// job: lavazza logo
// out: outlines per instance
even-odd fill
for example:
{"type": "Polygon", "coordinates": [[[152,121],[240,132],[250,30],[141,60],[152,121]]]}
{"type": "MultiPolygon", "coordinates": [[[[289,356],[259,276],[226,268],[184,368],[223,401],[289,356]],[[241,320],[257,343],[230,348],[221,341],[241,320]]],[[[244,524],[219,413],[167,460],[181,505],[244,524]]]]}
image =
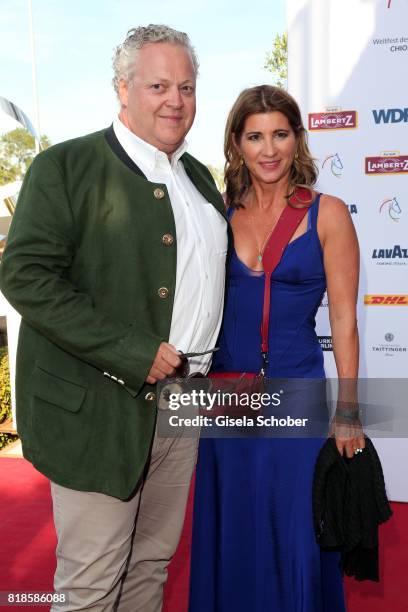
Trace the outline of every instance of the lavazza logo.
{"type": "Polygon", "coordinates": [[[408,306],[408,294],[365,294],[364,297],[364,304],[367,306],[408,306]]]}
{"type": "Polygon", "coordinates": [[[383,153],[379,156],[369,157],[365,157],[365,174],[369,175],[382,174],[403,174],[408,173],[408,155],[400,155],[399,152],[393,151],[383,153]]]}
{"type": "Polygon", "coordinates": [[[402,109],[400,108],[383,109],[373,110],[372,111],[375,123],[378,124],[383,123],[388,124],[392,123],[393,124],[402,122],[407,123],[408,121],[408,107],[402,109]]]}
{"type": "Polygon", "coordinates": [[[347,111],[336,109],[328,109],[327,111],[318,113],[308,113],[308,123],[309,131],[323,131],[328,130],[351,129],[355,129],[357,126],[357,111],[353,110],[347,111]]]}
{"type": "Polygon", "coordinates": [[[375,260],[377,265],[407,265],[408,255],[408,249],[403,248],[399,245],[395,245],[390,248],[377,248],[373,249],[372,259],[375,260]]]}
{"type": "Polygon", "coordinates": [[[392,357],[399,353],[407,353],[407,347],[394,342],[396,336],[391,332],[387,332],[384,336],[385,343],[381,343],[377,345],[372,345],[372,351],[376,353],[383,353],[387,357],[392,357]]]}

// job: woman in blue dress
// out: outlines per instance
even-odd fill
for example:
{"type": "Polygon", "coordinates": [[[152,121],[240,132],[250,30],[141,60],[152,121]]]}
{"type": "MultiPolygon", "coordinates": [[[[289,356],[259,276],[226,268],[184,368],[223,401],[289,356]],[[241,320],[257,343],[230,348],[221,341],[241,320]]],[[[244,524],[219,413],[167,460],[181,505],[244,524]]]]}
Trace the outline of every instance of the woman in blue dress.
{"type": "MultiPolygon", "coordinates": [[[[359,266],[358,242],[347,207],[340,199],[314,192],[317,171],[309,151],[298,105],[291,96],[279,88],[263,85],[243,91],[233,106],[227,122],[225,138],[227,205],[234,241],[229,259],[225,310],[218,351],[213,360],[213,371],[259,373],[263,365],[260,334],[263,312],[265,278],[262,259],[266,244],[281,215],[301,185],[310,194],[308,211],[292,235],[272,276],[270,299],[268,363],[265,371],[268,378],[324,379],[323,355],[315,330],[315,315],[327,287],[333,348],[339,379],[356,379],[358,371],[358,339],[356,312],[359,266]]],[[[313,437],[263,437],[259,434],[255,437],[201,439],[197,466],[191,571],[190,612],[343,612],[345,607],[338,553],[321,551],[315,539],[312,518],[312,486],[314,465],[324,439],[313,437]]],[[[359,432],[352,436],[336,437],[338,450],[351,458],[356,449],[364,447],[364,440],[359,432]]]]}

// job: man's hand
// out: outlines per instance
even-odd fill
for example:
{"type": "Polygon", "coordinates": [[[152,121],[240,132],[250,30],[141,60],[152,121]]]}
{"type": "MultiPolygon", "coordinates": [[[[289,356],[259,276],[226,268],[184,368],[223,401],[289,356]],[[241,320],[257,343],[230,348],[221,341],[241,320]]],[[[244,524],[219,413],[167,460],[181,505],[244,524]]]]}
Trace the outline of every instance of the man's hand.
{"type": "Polygon", "coordinates": [[[179,353],[174,346],[163,341],[160,345],[145,382],[151,384],[155,384],[158,380],[162,380],[168,377],[174,376],[176,369],[181,365],[182,361],[179,353]]]}

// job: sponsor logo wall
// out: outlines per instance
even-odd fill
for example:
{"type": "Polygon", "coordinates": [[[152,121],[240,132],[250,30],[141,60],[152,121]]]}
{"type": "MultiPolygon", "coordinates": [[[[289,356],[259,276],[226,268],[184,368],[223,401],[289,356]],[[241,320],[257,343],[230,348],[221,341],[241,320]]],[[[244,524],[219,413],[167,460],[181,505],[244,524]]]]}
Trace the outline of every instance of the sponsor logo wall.
{"type": "MultiPolygon", "coordinates": [[[[370,378],[407,378],[408,372],[408,213],[406,215],[408,196],[408,79],[402,78],[406,71],[408,56],[408,3],[401,0],[370,2],[363,0],[343,0],[342,11],[338,11],[338,4],[329,0],[288,0],[289,79],[288,88],[300,104],[304,123],[308,130],[309,144],[319,169],[318,190],[341,198],[347,205],[359,239],[361,263],[358,311],[361,352],[360,376],[370,378]]],[[[317,314],[317,333],[324,352],[326,374],[329,378],[337,375],[332,349],[328,299],[326,293],[317,314]]],[[[408,501],[408,484],[393,477],[392,499],[408,501]]],[[[386,444],[382,446],[384,469],[393,470],[391,441],[388,452],[386,444]]],[[[408,441],[404,457],[394,458],[408,465],[408,441]]]]}

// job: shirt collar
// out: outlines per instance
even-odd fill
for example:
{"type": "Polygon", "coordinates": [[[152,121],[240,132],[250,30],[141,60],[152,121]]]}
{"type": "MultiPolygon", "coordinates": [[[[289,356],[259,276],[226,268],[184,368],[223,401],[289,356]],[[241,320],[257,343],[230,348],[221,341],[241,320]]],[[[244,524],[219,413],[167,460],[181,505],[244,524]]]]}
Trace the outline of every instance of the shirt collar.
{"type": "Polygon", "coordinates": [[[149,143],[140,138],[125,126],[117,115],[113,121],[113,129],[120,143],[126,152],[137,165],[141,164],[153,171],[160,168],[167,168],[170,166],[175,167],[183,154],[185,153],[188,147],[186,139],[173,154],[170,161],[165,153],[161,151],[149,143]]]}

